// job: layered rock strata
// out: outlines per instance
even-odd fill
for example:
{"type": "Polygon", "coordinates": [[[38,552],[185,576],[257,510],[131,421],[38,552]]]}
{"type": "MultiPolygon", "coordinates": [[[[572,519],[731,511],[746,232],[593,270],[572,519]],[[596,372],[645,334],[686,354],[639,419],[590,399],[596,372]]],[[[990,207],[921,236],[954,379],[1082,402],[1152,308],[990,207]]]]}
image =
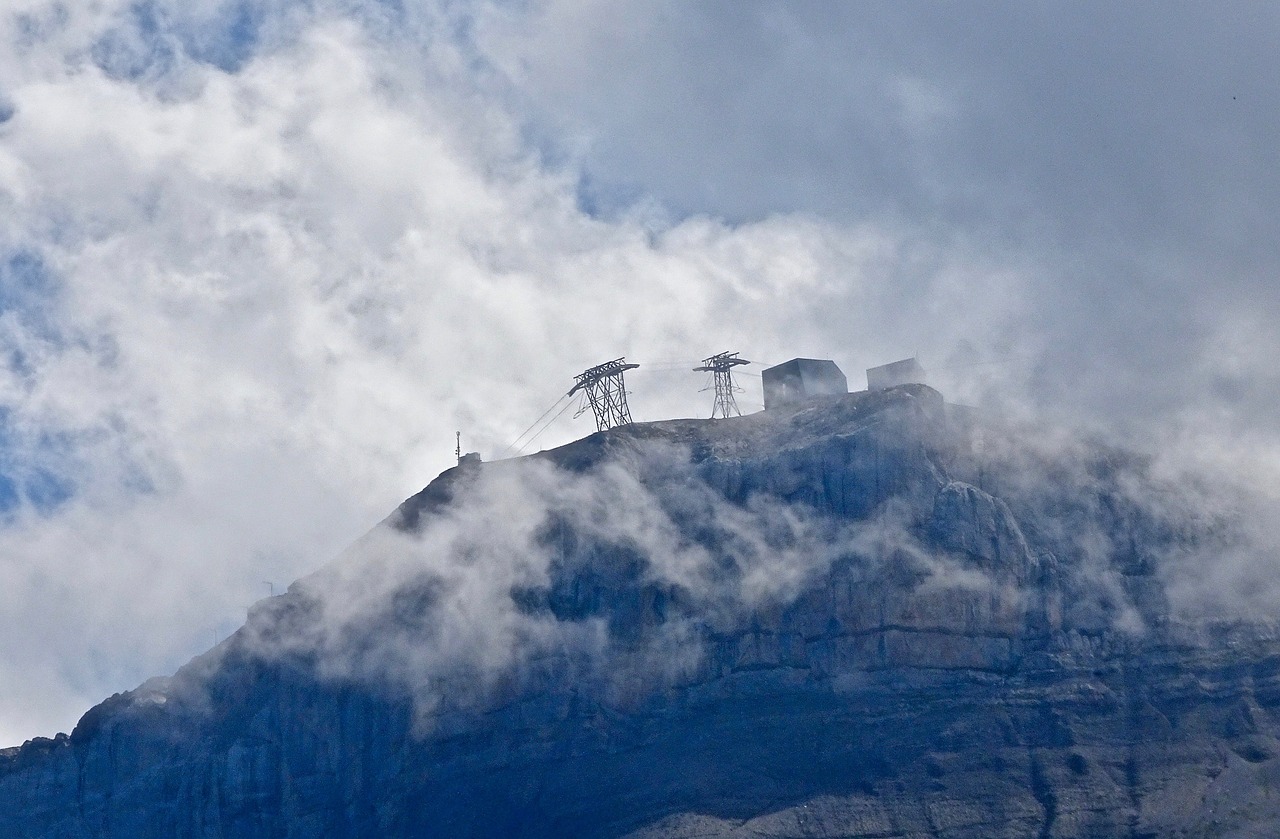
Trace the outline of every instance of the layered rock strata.
{"type": "Polygon", "coordinates": [[[1189,624],[1174,617],[1165,592],[1168,570],[1191,551],[1211,559],[1224,526],[1198,514],[1191,490],[1154,482],[1141,459],[1099,446],[1032,441],[944,403],[929,387],[911,385],[728,420],[667,422],[618,428],[530,458],[450,469],[337,561],[254,608],[241,632],[176,673],[94,707],[71,733],[0,752],[0,835],[18,837],[680,837],[1011,837],[1268,836],[1280,833],[1280,643],[1266,626],[1189,624]]]}

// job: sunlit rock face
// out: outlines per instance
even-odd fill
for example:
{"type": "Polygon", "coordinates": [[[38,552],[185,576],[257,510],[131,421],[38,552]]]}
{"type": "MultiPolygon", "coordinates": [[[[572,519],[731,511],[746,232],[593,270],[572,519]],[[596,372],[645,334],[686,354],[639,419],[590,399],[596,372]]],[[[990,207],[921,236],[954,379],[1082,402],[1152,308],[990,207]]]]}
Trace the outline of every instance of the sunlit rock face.
{"type": "Polygon", "coordinates": [[[881,392],[848,394],[742,418],[631,425],[521,460],[464,465],[445,473],[334,562],[253,609],[243,630],[181,670],[92,708],[71,735],[0,752],[0,835],[16,837],[781,837],[1280,836],[1280,644],[1268,627],[1178,619],[1166,594],[1170,577],[1189,555],[1211,563],[1231,524],[1203,513],[1195,486],[1155,482],[1142,459],[1103,447],[1002,425],[948,405],[927,386],[908,385],[881,392]]]}

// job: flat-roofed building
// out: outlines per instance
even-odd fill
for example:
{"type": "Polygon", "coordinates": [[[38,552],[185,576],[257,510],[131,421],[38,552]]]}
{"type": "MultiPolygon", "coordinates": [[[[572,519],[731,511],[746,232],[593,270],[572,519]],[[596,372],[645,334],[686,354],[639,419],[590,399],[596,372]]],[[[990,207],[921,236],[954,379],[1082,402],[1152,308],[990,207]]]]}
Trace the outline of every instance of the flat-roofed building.
{"type": "Polygon", "coordinates": [[[886,389],[908,383],[925,383],[925,371],[916,358],[914,357],[867,369],[868,390],[873,391],[886,389]]]}
{"type": "Polygon", "coordinates": [[[848,390],[847,378],[832,360],[797,358],[761,371],[765,409],[793,404],[818,396],[846,394],[848,390]]]}

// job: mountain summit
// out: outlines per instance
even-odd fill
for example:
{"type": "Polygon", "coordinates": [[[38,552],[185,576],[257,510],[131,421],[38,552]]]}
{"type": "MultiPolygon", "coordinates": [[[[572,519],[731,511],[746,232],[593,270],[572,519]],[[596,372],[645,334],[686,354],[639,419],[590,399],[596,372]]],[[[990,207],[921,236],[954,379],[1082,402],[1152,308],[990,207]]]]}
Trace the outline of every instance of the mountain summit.
{"type": "Polygon", "coordinates": [[[741,418],[629,424],[532,457],[449,469],[331,564],[254,607],[241,631],[168,678],[156,679],[89,710],[72,734],[0,751],[0,834],[9,837],[585,837],[642,839],[712,837],[1065,837],[1270,836],[1280,832],[1280,640],[1263,625],[1191,623],[1177,601],[1179,569],[1212,559],[1233,540],[1230,517],[1210,514],[1199,486],[1157,480],[1142,457],[1057,434],[1008,427],[951,405],[923,384],[825,398],[741,418]]]}

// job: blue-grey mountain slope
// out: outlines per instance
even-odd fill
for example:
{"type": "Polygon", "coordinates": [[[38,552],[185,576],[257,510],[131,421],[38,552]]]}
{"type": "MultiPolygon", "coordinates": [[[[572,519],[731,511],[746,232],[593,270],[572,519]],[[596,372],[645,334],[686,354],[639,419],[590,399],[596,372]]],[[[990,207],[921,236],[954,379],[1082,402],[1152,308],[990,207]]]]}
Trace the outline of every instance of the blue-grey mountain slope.
{"type": "Polygon", "coordinates": [[[11,837],[644,837],[1061,837],[1272,836],[1280,832],[1280,643],[1268,626],[1185,621],[1170,602],[1170,580],[1186,562],[1210,562],[1234,540],[1231,518],[1206,511],[1202,486],[1156,481],[1144,459],[1096,444],[1006,427],[949,406],[930,388],[912,385],[726,420],[633,424],[528,458],[450,469],[334,562],[253,609],[239,633],[177,672],[91,709],[71,734],[0,752],[0,835],[11,837]]]}

